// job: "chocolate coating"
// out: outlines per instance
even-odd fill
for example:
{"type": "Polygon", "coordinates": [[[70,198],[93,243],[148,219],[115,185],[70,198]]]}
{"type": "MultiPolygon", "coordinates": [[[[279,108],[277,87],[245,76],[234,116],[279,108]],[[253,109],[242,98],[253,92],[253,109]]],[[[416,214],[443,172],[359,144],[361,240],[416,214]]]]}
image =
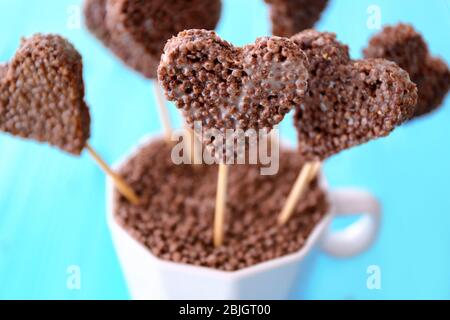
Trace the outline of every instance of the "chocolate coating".
{"type": "Polygon", "coordinates": [[[283,150],[280,156],[280,171],[274,176],[261,176],[258,165],[230,165],[224,245],[216,249],[212,242],[212,229],[216,191],[214,187],[217,182],[217,166],[174,165],[171,159],[171,149],[164,140],[157,140],[142,147],[135,156],[125,163],[120,173],[138,194],[143,202],[138,206],[131,205],[117,192],[115,197],[116,209],[114,213],[116,219],[135,239],[143,244],[155,255],[161,259],[230,271],[237,270],[296,252],[304,246],[311,232],[328,211],[328,202],[325,194],[315,180],[309,187],[288,223],[282,227],[277,224],[277,217],[303,164],[296,152],[283,150]]]}
{"type": "Polygon", "coordinates": [[[82,58],[73,46],[65,39],[57,35],[45,35],[37,34],[27,39],[23,39],[19,49],[14,57],[8,64],[0,67],[0,130],[21,137],[48,143],[75,155],[79,155],[85,146],[90,134],[90,117],[88,108],[84,100],[84,85],[82,75],[82,58]]]}
{"type": "Polygon", "coordinates": [[[302,156],[310,160],[323,160],[341,151],[389,134],[394,128],[410,118],[414,113],[417,100],[417,87],[410,81],[408,73],[392,62],[381,59],[370,59],[355,61],[351,60],[348,51],[348,47],[337,41],[335,34],[326,32],[322,33],[312,30],[307,30],[296,35],[292,38],[306,53],[310,62],[310,71],[309,90],[303,102],[296,108],[295,123],[298,131],[299,147],[302,156]]]}
{"type": "Polygon", "coordinates": [[[86,0],[84,12],[86,24],[90,31],[118,56],[127,65],[148,78],[156,78],[156,72],[165,43],[172,36],[185,29],[196,28],[214,29],[219,20],[221,11],[221,0],[215,0],[86,0]]]}
{"type": "Polygon", "coordinates": [[[448,66],[442,59],[431,56],[427,45],[421,34],[418,33],[411,25],[405,24],[400,24],[393,26],[386,26],[382,31],[371,38],[369,45],[364,51],[365,58],[383,58],[394,62],[409,73],[412,81],[417,84],[419,97],[414,116],[416,117],[430,113],[439,107],[442,103],[447,93],[450,89],[450,71],[448,66]]]}
{"type": "Polygon", "coordinates": [[[214,31],[198,30],[188,30],[169,40],[165,48],[158,72],[159,81],[166,93],[168,99],[175,102],[178,108],[182,109],[187,122],[193,129],[195,121],[200,121],[204,128],[213,128],[223,132],[227,129],[241,129],[245,132],[249,129],[271,129],[283,119],[286,113],[302,102],[302,98],[307,90],[308,64],[306,56],[294,42],[286,38],[274,37],[258,38],[254,44],[239,48],[219,38],[214,31]]]}
{"type": "Polygon", "coordinates": [[[315,23],[319,20],[322,13],[327,6],[329,0],[266,0],[264,1],[270,5],[270,13],[272,24],[272,33],[277,36],[289,37],[294,35],[299,32],[313,27],[315,23]]]}

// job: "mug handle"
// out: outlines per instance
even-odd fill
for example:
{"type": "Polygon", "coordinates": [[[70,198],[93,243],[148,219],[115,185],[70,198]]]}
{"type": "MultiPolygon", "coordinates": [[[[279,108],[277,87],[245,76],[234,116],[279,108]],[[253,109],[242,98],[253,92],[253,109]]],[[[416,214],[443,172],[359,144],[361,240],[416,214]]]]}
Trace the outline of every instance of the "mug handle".
{"type": "Polygon", "coordinates": [[[349,188],[335,190],[330,192],[330,200],[334,210],[333,217],[340,216],[347,216],[359,214],[363,215],[360,219],[343,230],[337,231],[332,231],[330,225],[323,236],[321,245],[325,252],[333,256],[340,257],[350,257],[362,253],[370,247],[378,235],[381,219],[381,206],[378,200],[370,193],[364,190],[349,188]]]}

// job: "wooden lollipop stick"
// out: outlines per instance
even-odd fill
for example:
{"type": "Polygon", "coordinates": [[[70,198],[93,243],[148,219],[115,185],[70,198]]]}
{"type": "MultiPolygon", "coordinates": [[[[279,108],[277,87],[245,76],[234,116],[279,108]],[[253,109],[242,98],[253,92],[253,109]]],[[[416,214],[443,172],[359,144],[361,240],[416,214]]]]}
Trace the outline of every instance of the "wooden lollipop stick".
{"type": "Polygon", "coordinates": [[[89,153],[105,173],[113,179],[115,185],[121,194],[125,196],[133,205],[139,205],[140,200],[131,187],[118,175],[114,172],[98,154],[87,142],[86,148],[89,153]]]}
{"type": "Polygon", "coordinates": [[[159,112],[160,119],[163,125],[164,131],[165,139],[167,143],[171,143],[172,131],[172,127],[165,98],[162,90],[158,83],[155,80],[154,84],[154,88],[157,99],[157,103],[159,112]]]}
{"type": "Polygon", "coordinates": [[[290,218],[299,200],[304,193],[307,187],[317,174],[321,166],[321,162],[307,162],[303,167],[296,181],[278,218],[278,223],[283,226],[290,218]]]}
{"type": "Polygon", "coordinates": [[[185,150],[189,159],[191,164],[195,164],[196,149],[195,144],[195,139],[194,133],[191,128],[187,125],[185,125],[185,137],[184,135],[185,141],[184,150],[185,150]]]}
{"type": "Polygon", "coordinates": [[[225,164],[220,164],[219,167],[217,188],[215,212],[214,223],[213,238],[214,246],[218,247],[222,245],[224,236],[224,222],[226,205],[227,195],[228,170],[228,166],[225,164]]]}

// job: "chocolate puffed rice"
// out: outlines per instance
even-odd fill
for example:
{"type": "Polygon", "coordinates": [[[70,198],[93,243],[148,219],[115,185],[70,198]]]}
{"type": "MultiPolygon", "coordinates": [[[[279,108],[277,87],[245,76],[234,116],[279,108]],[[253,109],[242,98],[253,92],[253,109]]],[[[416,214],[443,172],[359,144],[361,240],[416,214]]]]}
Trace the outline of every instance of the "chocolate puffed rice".
{"type": "Polygon", "coordinates": [[[323,218],[329,209],[327,197],[316,180],[312,182],[304,196],[299,202],[292,217],[286,225],[280,227],[277,222],[278,215],[302,166],[303,162],[295,151],[281,150],[280,161],[280,169],[277,175],[265,176],[261,175],[259,165],[230,165],[224,244],[216,249],[212,242],[212,230],[216,191],[214,187],[217,182],[217,165],[175,165],[171,158],[171,148],[164,140],[156,140],[142,147],[121,169],[121,174],[126,180],[140,195],[142,201],[139,206],[133,206],[117,192],[115,199],[115,218],[127,231],[130,235],[143,244],[156,256],[164,260],[213,268],[226,271],[236,271],[269,260],[297,252],[302,249],[312,231],[323,218]]]}
{"type": "Polygon", "coordinates": [[[19,49],[12,60],[6,65],[0,66],[0,130],[21,137],[48,143],[74,155],[79,155],[83,149],[90,135],[90,117],[88,108],[84,100],[84,85],[82,75],[82,58],[73,46],[65,39],[57,35],[47,35],[37,34],[27,39],[23,39],[19,49]]]}
{"type": "Polygon", "coordinates": [[[310,63],[309,90],[302,103],[296,107],[295,124],[297,128],[300,154],[308,160],[322,160],[348,148],[359,145],[373,139],[387,135],[398,126],[410,118],[414,113],[417,100],[417,89],[415,85],[410,79],[408,73],[392,62],[380,59],[351,60],[348,51],[348,47],[337,41],[335,34],[326,32],[322,33],[314,30],[306,30],[291,38],[302,48],[307,55],[310,63]]]}
{"type": "Polygon", "coordinates": [[[130,67],[148,78],[156,78],[156,72],[165,43],[172,36],[185,29],[197,28],[214,29],[219,20],[222,6],[220,0],[94,0],[85,0],[85,7],[84,11],[86,24],[90,31],[130,67]]]}
{"type": "Polygon", "coordinates": [[[429,113],[437,109],[442,103],[447,93],[450,89],[450,69],[442,59],[432,56],[424,39],[411,25],[401,23],[394,26],[387,26],[379,33],[373,36],[364,52],[365,57],[370,58],[383,58],[394,62],[409,73],[412,81],[418,86],[418,101],[414,117],[418,117],[429,113]]]}
{"type": "MultiPolygon", "coordinates": [[[[274,37],[257,38],[256,43],[239,48],[219,38],[215,32],[203,30],[187,30],[172,38],[166,45],[158,71],[158,77],[168,99],[175,102],[176,106],[182,110],[187,122],[193,129],[197,121],[206,129],[215,129],[223,133],[228,129],[248,131],[249,129],[270,131],[274,126],[281,122],[286,114],[297,105],[301,104],[307,88],[308,76],[308,64],[306,56],[294,42],[286,38],[274,37]]],[[[202,137],[205,144],[214,143],[207,138],[202,137]]]]}

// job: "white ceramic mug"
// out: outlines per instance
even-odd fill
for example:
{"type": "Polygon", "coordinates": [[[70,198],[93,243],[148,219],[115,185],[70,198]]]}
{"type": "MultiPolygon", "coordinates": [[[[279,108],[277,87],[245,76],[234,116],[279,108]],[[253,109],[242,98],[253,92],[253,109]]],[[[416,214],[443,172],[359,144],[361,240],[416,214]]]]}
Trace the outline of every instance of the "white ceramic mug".
{"type": "MultiPolygon", "coordinates": [[[[114,217],[115,205],[113,198],[114,187],[112,181],[107,177],[107,221],[112,234],[113,241],[131,294],[133,299],[284,299],[288,297],[294,285],[301,286],[297,279],[307,279],[309,269],[305,267],[307,257],[315,248],[319,247],[332,256],[349,257],[363,252],[370,246],[377,236],[380,224],[381,211],[379,202],[371,193],[357,189],[349,189],[329,190],[322,175],[321,182],[328,195],[331,206],[329,211],[313,230],[302,249],[292,254],[268,261],[240,270],[232,272],[227,272],[209,268],[171,262],[162,260],[152,254],[150,250],[130,236],[124,228],[117,223],[114,217]],[[351,215],[362,214],[361,218],[343,230],[334,232],[330,230],[330,223],[336,216],[351,215]]],[[[115,167],[118,168],[132,155],[139,150],[139,146],[115,167]]],[[[149,144],[153,138],[147,137],[142,141],[149,144]]]]}

